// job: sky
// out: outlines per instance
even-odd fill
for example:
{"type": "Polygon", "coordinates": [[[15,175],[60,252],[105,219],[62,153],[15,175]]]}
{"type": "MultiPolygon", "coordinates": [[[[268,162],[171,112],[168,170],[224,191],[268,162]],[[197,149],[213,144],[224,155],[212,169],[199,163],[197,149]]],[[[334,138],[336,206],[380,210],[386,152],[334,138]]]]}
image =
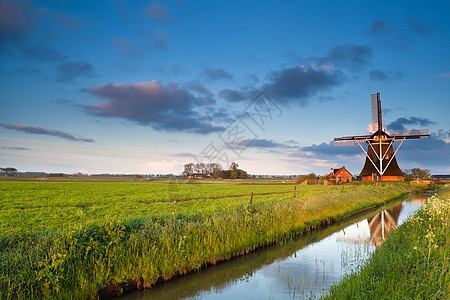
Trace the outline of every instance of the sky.
{"type": "Polygon", "coordinates": [[[327,174],[331,168],[344,166],[355,175],[360,173],[364,162],[364,154],[359,147],[334,147],[334,137],[368,134],[371,120],[370,94],[380,92],[384,126],[387,130],[429,128],[430,138],[405,141],[396,155],[400,169],[427,168],[434,174],[450,174],[450,1],[444,1],[77,1],[34,1],[0,0],[0,167],[14,167],[22,172],[31,171],[77,173],[181,174],[185,163],[219,163],[226,169],[232,161],[251,174],[327,174]]]}

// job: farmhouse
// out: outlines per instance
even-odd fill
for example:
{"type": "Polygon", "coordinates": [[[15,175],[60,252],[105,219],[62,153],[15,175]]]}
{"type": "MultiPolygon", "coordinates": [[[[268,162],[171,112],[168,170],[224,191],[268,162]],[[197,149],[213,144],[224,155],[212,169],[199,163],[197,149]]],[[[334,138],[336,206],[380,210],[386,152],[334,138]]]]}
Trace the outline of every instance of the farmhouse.
{"type": "Polygon", "coordinates": [[[340,167],[342,168],[331,168],[331,173],[329,173],[326,177],[328,181],[333,182],[336,184],[342,183],[351,182],[354,180],[352,174],[347,170],[346,170],[345,166],[340,167]]]}
{"type": "Polygon", "coordinates": [[[211,174],[207,173],[208,174],[200,173],[193,173],[193,174],[188,176],[188,179],[207,179],[211,178],[211,174]]]}

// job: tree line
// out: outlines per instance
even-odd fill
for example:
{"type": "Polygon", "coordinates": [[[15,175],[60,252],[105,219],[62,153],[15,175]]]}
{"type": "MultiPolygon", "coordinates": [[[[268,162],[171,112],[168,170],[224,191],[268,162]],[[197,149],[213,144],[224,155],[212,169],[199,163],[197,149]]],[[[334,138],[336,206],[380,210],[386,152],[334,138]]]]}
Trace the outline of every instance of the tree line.
{"type": "Polygon", "coordinates": [[[221,165],[222,164],[216,163],[198,163],[196,164],[192,163],[188,163],[184,165],[184,170],[182,173],[183,176],[187,178],[194,175],[203,175],[211,177],[215,179],[221,178],[224,179],[244,179],[248,178],[248,174],[245,170],[239,169],[239,164],[232,162],[227,170],[224,170],[221,165]]]}
{"type": "Polygon", "coordinates": [[[406,181],[411,181],[417,179],[422,179],[427,180],[432,179],[432,175],[430,174],[430,170],[426,169],[414,168],[410,169],[407,169],[403,170],[403,174],[405,182],[406,181]]]}

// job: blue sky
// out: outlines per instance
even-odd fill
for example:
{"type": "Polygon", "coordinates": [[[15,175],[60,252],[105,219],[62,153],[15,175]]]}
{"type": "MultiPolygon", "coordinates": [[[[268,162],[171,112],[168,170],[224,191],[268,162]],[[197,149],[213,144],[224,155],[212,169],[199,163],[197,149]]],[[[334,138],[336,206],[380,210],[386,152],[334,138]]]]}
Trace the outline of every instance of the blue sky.
{"type": "Polygon", "coordinates": [[[328,173],[330,168],[344,165],[355,174],[359,174],[365,158],[359,147],[335,147],[331,142],[334,137],[365,134],[371,120],[370,93],[381,92],[384,126],[388,129],[430,128],[431,138],[406,141],[396,155],[401,169],[426,168],[437,174],[450,173],[450,3],[445,1],[229,1],[12,1],[0,0],[0,167],[15,167],[20,171],[104,173],[181,173],[186,162],[218,162],[225,166],[234,161],[251,174],[279,174],[328,173]]]}

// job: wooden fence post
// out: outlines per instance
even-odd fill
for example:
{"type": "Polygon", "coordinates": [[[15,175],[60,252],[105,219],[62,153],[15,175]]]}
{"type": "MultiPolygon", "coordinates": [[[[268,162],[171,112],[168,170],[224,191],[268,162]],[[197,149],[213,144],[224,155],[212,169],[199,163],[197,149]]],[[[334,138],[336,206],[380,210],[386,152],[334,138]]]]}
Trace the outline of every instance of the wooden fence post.
{"type": "Polygon", "coordinates": [[[253,194],[253,192],[251,192],[251,195],[250,204],[252,204],[253,194]]]}
{"type": "Polygon", "coordinates": [[[344,190],[345,183],[343,183],[342,186],[341,192],[345,191],[344,190]]]}
{"type": "Polygon", "coordinates": [[[294,199],[296,196],[296,186],[294,186],[294,199]]]}

